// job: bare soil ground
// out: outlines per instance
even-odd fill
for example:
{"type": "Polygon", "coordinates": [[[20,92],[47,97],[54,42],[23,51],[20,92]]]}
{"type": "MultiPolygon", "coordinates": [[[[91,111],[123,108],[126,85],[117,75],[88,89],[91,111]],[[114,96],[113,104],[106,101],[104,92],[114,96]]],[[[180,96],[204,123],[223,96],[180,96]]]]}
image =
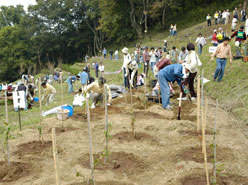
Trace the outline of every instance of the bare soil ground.
{"type": "MultiPolygon", "coordinates": [[[[94,173],[96,185],[206,185],[203,155],[201,151],[201,134],[196,132],[196,106],[195,102],[184,101],[182,105],[182,113],[181,120],[177,120],[177,105],[176,96],[172,98],[173,111],[162,110],[159,105],[150,101],[145,106],[142,98],[142,91],[136,91],[133,98],[135,122],[135,138],[131,132],[131,123],[130,96],[115,99],[109,109],[108,119],[111,126],[111,137],[109,141],[109,157],[105,164],[103,153],[105,146],[104,132],[105,124],[105,111],[101,106],[91,111],[91,127],[92,131],[94,160],[96,164],[94,173]]],[[[55,184],[55,177],[52,144],[51,129],[56,126],[59,170],[59,176],[62,185],[87,185],[90,178],[88,130],[86,112],[83,108],[63,123],[67,127],[66,131],[61,128],[61,121],[57,120],[56,116],[48,118],[43,121],[44,127],[44,146],[39,140],[37,125],[32,128],[27,128],[22,131],[12,131],[13,138],[10,140],[11,164],[9,168],[2,152],[0,155],[1,159],[0,166],[0,185],[50,185],[55,184]]],[[[219,109],[217,121],[217,179],[219,185],[248,185],[248,128],[223,110],[219,109]]],[[[213,152],[213,128],[215,117],[215,105],[213,100],[209,99],[209,106],[207,120],[206,142],[207,146],[209,174],[212,180],[213,152]]]]}

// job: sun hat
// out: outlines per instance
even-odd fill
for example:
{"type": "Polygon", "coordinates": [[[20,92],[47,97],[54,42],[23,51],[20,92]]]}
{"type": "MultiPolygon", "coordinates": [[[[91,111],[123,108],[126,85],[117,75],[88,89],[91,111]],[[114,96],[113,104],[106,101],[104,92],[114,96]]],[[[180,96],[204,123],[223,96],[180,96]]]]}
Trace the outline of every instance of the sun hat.
{"type": "Polygon", "coordinates": [[[126,54],[128,53],[128,48],[124,47],[122,50],[123,53],[126,54]]]}

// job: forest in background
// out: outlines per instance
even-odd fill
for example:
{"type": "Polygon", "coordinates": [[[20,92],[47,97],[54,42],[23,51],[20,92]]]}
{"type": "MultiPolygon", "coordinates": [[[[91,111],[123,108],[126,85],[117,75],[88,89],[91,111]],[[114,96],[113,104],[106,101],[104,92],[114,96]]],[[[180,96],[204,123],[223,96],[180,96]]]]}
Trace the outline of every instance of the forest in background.
{"type": "Polygon", "coordinates": [[[37,4],[29,6],[28,11],[24,11],[23,6],[0,6],[0,82],[11,82],[16,80],[24,73],[33,75],[47,69],[51,71],[57,66],[61,64],[70,64],[83,61],[85,55],[94,56],[99,55],[104,47],[115,49],[129,45],[157,33],[168,32],[169,24],[177,24],[179,29],[191,26],[197,23],[205,20],[207,13],[213,14],[216,10],[232,9],[236,6],[243,5],[244,0],[166,0],[66,0],[37,0],[37,4]]]}

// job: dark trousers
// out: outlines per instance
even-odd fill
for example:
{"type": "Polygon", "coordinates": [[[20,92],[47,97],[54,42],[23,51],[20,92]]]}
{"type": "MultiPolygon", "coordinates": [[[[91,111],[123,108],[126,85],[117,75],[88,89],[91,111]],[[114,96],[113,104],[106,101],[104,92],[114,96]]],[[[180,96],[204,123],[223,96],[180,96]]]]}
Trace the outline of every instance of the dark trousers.
{"type": "Polygon", "coordinates": [[[149,69],[149,61],[145,61],[144,66],[144,73],[146,76],[147,77],[149,69]]]}
{"type": "Polygon", "coordinates": [[[189,89],[191,96],[192,97],[196,97],[196,94],[194,88],[194,80],[197,74],[197,72],[195,73],[189,73],[188,79],[187,77],[184,81],[185,82],[181,84],[182,97],[185,97],[186,95],[186,94],[183,89],[183,85],[187,86],[186,85],[190,86],[189,87],[189,89]]]}
{"type": "Polygon", "coordinates": [[[95,70],[95,73],[97,79],[98,77],[98,70],[95,70]]]}
{"type": "Polygon", "coordinates": [[[207,22],[207,26],[211,26],[211,20],[208,20],[207,22]]]}

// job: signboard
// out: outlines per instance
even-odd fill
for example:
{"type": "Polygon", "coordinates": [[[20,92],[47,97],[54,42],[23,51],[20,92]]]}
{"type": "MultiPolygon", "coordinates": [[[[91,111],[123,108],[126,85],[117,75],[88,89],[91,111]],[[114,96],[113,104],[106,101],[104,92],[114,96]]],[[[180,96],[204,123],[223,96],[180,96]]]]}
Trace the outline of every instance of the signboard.
{"type": "Polygon", "coordinates": [[[217,47],[213,46],[210,46],[209,49],[209,53],[214,53],[216,51],[217,47]]]}
{"type": "Polygon", "coordinates": [[[8,89],[8,85],[6,84],[2,84],[2,89],[3,91],[8,89]]]}
{"type": "Polygon", "coordinates": [[[25,91],[14,91],[13,94],[13,98],[14,108],[19,108],[17,107],[21,108],[25,108],[23,109],[27,108],[26,106],[25,95],[25,91]]]}

